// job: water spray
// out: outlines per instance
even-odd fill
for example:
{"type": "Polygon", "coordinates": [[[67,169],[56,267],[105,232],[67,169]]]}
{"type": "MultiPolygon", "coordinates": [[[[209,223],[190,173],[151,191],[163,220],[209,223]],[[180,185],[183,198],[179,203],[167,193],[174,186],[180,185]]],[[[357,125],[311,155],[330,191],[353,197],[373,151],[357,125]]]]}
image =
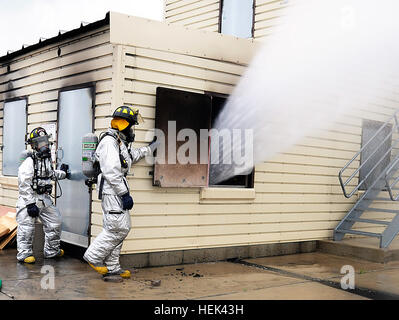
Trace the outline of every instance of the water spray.
{"type": "MultiPolygon", "coordinates": [[[[269,160],[279,153],[286,151],[315,130],[327,130],[346,116],[353,116],[357,110],[368,110],[377,99],[394,93],[399,84],[399,44],[397,40],[399,27],[399,21],[396,16],[399,11],[399,3],[394,0],[312,0],[300,1],[289,1],[280,23],[273,34],[267,37],[230,97],[215,124],[216,129],[237,129],[253,131],[253,161],[248,161],[248,165],[240,166],[220,166],[214,170],[212,180],[220,182],[241,172],[245,172],[255,164],[269,160]]],[[[231,159],[234,152],[245,153],[245,143],[223,144],[223,148],[216,151],[222,159],[231,159]]]]}

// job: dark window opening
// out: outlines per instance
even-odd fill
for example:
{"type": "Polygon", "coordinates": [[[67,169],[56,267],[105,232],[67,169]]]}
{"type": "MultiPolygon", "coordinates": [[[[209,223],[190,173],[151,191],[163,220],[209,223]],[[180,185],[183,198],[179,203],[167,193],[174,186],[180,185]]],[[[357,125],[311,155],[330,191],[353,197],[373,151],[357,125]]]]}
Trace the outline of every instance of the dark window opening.
{"type": "MultiPolygon", "coordinates": [[[[252,188],[254,183],[254,169],[250,174],[246,175],[236,175],[226,180],[219,182],[212,181],[213,173],[212,175],[213,170],[217,170],[217,166],[230,166],[226,164],[213,164],[209,163],[209,185],[212,186],[235,187],[252,188]]],[[[211,98],[211,129],[215,127],[216,120],[225,105],[227,101],[228,96],[214,93],[207,93],[211,98]]],[[[221,147],[224,141],[220,141],[221,147]]]]}
{"type": "Polygon", "coordinates": [[[212,165],[208,162],[209,156],[209,147],[204,153],[207,160],[204,164],[202,153],[205,148],[201,148],[201,139],[207,139],[209,143],[208,137],[201,137],[201,129],[205,129],[209,130],[214,127],[217,117],[223,108],[227,100],[227,96],[214,93],[201,94],[178,90],[158,87],[157,90],[156,105],[155,128],[161,130],[165,136],[165,142],[163,146],[158,149],[154,169],[153,185],[164,187],[197,187],[216,186],[249,188],[253,188],[254,170],[248,175],[238,175],[219,183],[212,182],[212,170],[217,169],[217,165],[225,165],[223,164],[212,165]],[[176,155],[179,149],[187,141],[176,141],[176,153],[170,154],[168,138],[169,135],[178,133],[183,129],[189,129],[195,132],[197,138],[197,163],[192,163],[182,164],[177,161],[176,155]],[[176,126],[174,133],[170,132],[169,122],[174,122],[176,126]],[[164,161],[160,160],[161,154],[164,158],[164,161]],[[175,163],[171,162],[175,159],[175,163]]]}

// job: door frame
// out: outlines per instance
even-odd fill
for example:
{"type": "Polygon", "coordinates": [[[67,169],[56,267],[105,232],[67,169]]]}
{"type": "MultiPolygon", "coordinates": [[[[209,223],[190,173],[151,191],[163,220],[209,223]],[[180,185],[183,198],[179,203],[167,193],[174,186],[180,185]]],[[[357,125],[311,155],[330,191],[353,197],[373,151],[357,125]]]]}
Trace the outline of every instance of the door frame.
{"type": "MultiPolygon", "coordinates": [[[[56,150],[58,150],[58,144],[59,138],[58,140],[59,130],[59,122],[60,116],[59,118],[60,108],[60,97],[62,92],[72,91],[82,89],[90,89],[91,96],[92,100],[92,131],[95,132],[95,104],[96,86],[96,82],[89,82],[85,83],[63,87],[58,90],[57,105],[57,116],[56,127],[57,133],[56,146],[56,150]]],[[[92,208],[92,189],[89,189],[89,224],[87,233],[88,239],[88,245],[90,245],[91,240],[92,208]]],[[[56,152],[56,167],[58,166],[58,162],[57,151],[56,152]]],[[[57,188],[59,187],[55,183],[55,190],[57,195],[57,188]]],[[[55,206],[57,203],[57,199],[55,199],[55,206]]]]}

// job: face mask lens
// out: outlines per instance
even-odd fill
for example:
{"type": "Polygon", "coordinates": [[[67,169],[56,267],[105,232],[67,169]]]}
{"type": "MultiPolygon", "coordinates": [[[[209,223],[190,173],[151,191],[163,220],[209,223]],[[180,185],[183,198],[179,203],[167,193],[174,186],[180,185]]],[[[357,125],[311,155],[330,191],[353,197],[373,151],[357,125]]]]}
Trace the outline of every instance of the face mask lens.
{"type": "Polygon", "coordinates": [[[42,142],[38,144],[38,149],[43,149],[41,148],[47,147],[48,149],[49,144],[44,142],[42,142]]]}
{"type": "Polygon", "coordinates": [[[35,138],[33,141],[33,146],[39,151],[48,151],[49,149],[49,143],[48,136],[43,136],[41,137],[35,138]]]}
{"type": "Polygon", "coordinates": [[[134,126],[132,126],[125,129],[126,130],[120,131],[125,135],[126,139],[126,142],[130,143],[134,141],[135,136],[134,131],[134,126]]]}

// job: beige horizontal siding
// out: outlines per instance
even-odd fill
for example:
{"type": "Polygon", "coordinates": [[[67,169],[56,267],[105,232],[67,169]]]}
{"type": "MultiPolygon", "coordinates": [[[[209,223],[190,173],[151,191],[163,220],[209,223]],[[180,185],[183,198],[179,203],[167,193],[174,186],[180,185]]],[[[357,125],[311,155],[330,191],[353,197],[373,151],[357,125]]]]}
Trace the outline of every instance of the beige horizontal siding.
{"type": "MultiPolygon", "coordinates": [[[[136,205],[131,213],[133,226],[123,247],[123,253],[131,253],[253,244],[298,241],[331,238],[334,229],[342,218],[352,207],[358,196],[347,199],[343,196],[337,175],[339,171],[360,148],[362,118],[384,121],[393,113],[399,98],[393,94],[378,98],[366,107],[355,109],[331,128],[315,130],[290,149],[268,161],[257,165],[255,175],[255,199],[239,198],[201,198],[201,188],[161,188],[152,186],[152,167],[143,160],[133,167],[133,175],[127,176],[136,205]]],[[[160,86],[201,93],[208,91],[231,94],[246,66],[160,50],[128,46],[124,46],[123,102],[137,106],[145,118],[145,123],[136,129],[137,146],[146,145],[145,134],[155,126],[155,100],[156,88],[160,86]]],[[[93,237],[100,232],[102,223],[100,202],[93,201],[93,237]]],[[[391,214],[365,213],[365,218],[389,219],[391,214]]],[[[362,230],[377,231],[382,229],[360,223],[354,226],[362,230]]],[[[374,203],[376,208],[393,208],[395,204],[387,202],[374,203]]],[[[360,161],[356,159],[345,174],[346,179],[358,166],[360,161]]],[[[96,127],[106,127],[111,119],[107,118],[96,127]]],[[[356,178],[347,187],[352,188],[357,184],[356,178]]]]}
{"type": "Polygon", "coordinates": [[[219,14],[220,0],[203,0],[199,1],[187,0],[182,0],[180,1],[172,2],[166,1],[165,12],[165,21],[169,23],[175,23],[190,28],[198,29],[215,32],[218,32],[219,26],[219,14]]]}
{"type": "MultiPolygon", "coordinates": [[[[152,186],[152,175],[153,167],[142,161],[135,165],[128,178],[135,204],[131,213],[133,226],[123,246],[123,253],[132,253],[186,249],[299,241],[330,238],[337,224],[352,207],[359,195],[346,199],[342,194],[337,175],[339,171],[361,146],[362,118],[384,121],[393,113],[399,103],[399,94],[392,91],[371,101],[369,106],[355,108],[331,128],[314,130],[295,145],[265,162],[256,165],[254,190],[255,198],[245,196],[226,198],[200,196],[206,194],[212,194],[212,188],[201,194],[201,188],[161,188],[152,186]]],[[[241,49],[236,60],[231,52],[223,61],[224,43],[232,43],[221,36],[219,42],[212,33],[209,42],[214,46],[208,58],[207,42],[202,43],[205,49],[201,52],[175,42],[170,49],[167,38],[152,44],[150,40],[120,34],[115,38],[118,42],[110,44],[110,31],[106,29],[63,42],[61,58],[57,56],[58,44],[10,62],[11,72],[7,74],[7,67],[0,66],[0,138],[2,142],[2,108],[5,99],[21,96],[28,96],[28,131],[39,124],[57,122],[58,91],[63,87],[91,81],[96,82],[95,132],[98,134],[109,127],[112,110],[119,103],[131,104],[139,108],[145,122],[136,129],[136,147],[148,144],[144,135],[155,126],[156,87],[160,86],[200,93],[208,91],[230,95],[246,68],[245,62],[251,54],[245,52],[247,42],[240,42],[241,49]]],[[[206,12],[200,1],[184,0],[167,1],[166,8],[178,24],[180,15],[189,16],[190,8],[202,13],[206,12]]],[[[0,204],[14,207],[18,193],[16,178],[0,176],[0,204]]],[[[92,205],[92,237],[98,235],[102,227],[101,204],[94,195],[92,205]]],[[[278,11],[279,1],[258,1],[257,8],[260,17],[273,17],[267,12],[278,11]]],[[[367,218],[389,219],[391,215],[387,213],[369,212],[363,216],[367,218]]],[[[374,208],[395,208],[396,202],[375,202],[374,208]]],[[[360,223],[356,225],[360,230],[376,231],[381,229],[360,223]]],[[[360,165],[357,159],[345,174],[347,178],[360,165]]],[[[358,183],[355,179],[349,185],[349,189],[358,183]]],[[[195,23],[199,24],[206,20],[198,19],[195,23]]],[[[111,15],[111,20],[119,15],[111,15]]],[[[132,21],[141,24],[142,20],[132,21]]]]}
{"type": "Polygon", "coordinates": [[[254,35],[254,39],[262,39],[268,36],[274,32],[279,23],[281,17],[284,13],[284,9],[293,1],[271,0],[256,0],[255,7],[254,35]]]}
{"type": "MultiPolygon", "coordinates": [[[[182,25],[191,28],[200,29],[214,32],[218,32],[219,30],[220,0],[201,0],[197,1],[193,0],[181,0],[179,1],[166,1],[165,12],[165,21],[169,23],[182,25]]],[[[292,1],[274,0],[255,0],[254,35],[254,39],[262,39],[273,33],[276,28],[277,27],[287,5],[291,5],[292,1]]]]}
{"type": "MultiPolygon", "coordinates": [[[[38,126],[50,123],[56,123],[57,119],[58,98],[59,90],[65,87],[91,82],[96,83],[96,91],[95,102],[96,106],[95,113],[96,118],[102,118],[105,108],[108,115],[111,102],[112,82],[113,48],[109,41],[109,26],[97,30],[38,50],[20,57],[9,62],[10,72],[7,72],[7,67],[1,66],[0,71],[0,99],[1,117],[0,121],[1,129],[0,139],[2,140],[3,112],[4,102],[8,99],[23,97],[27,97],[28,111],[27,119],[28,123],[28,132],[38,126]],[[61,55],[58,57],[57,49],[61,47],[61,55]]],[[[1,174],[2,160],[0,166],[0,204],[15,207],[18,195],[17,182],[17,177],[3,177],[1,174]]]]}

